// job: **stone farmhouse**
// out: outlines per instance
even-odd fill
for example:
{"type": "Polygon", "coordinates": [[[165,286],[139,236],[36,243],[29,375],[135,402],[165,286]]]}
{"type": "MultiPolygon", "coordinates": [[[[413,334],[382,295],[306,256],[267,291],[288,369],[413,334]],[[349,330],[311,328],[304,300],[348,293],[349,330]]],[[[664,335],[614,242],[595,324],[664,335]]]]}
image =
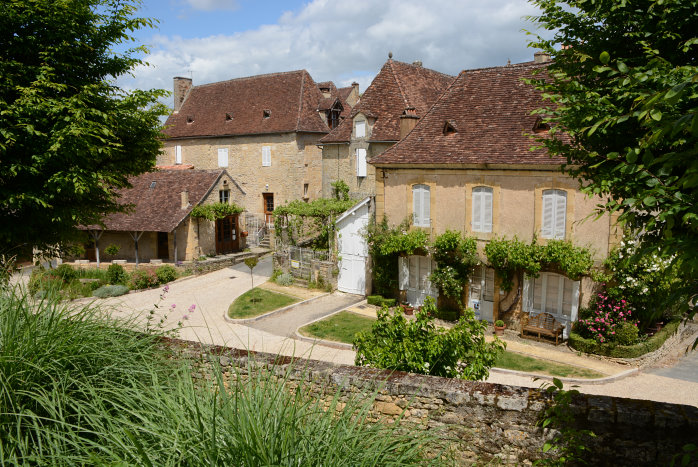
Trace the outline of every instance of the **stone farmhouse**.
{"type": "MultiPolygon", "coordinates": [[[[379,220],[385,215],[393,226],[410,217],[415,228],[426,229],[433,237],[451,229],[477,238],[479,251],[495,236],[517,237],[523,241],[557,239],[569,240],[579,246],[590,247],[597,261],[605,258],[613,244],[620,240],[614,219],[607,215],[594,219],[593,212],[598,200],[588,198],[578,190],[578,182],[560,171],[564,158],[551,158],[544,149],[530,150],[535,143],[529,138],[532,133],[546,132],[549,128],[530,112],[543,105],[539,93],[521,80],[538,70],[544,72],[546,57],[539,54],[536,61],[500,67],[462,71],[434,105],[403,140],[370,160],[376,171],[376,215],[379,220]]],[[[543,272],[539,278],[527,278],[507,295],[500,293],[497,278],[493,269],[481,266],[476,270],[468,291],[470,306],[475,306],[484,320],[515,320],[520,312],[547,311],[568,328],[576,318],[578,308],[589,300],[592,280],[575,281],[551,271],[543,272]]],[[[421,304],[427,295],[435,296],[438,292],[429,282],[428,277],[434,265],[430,257],[415,255],[403,258],[400,264],[400,289],[406,300],[415,305],[421,304]]]]}
{"type": "Polygon", "coordinates": [[[83,227],[92,237],[94,246],[87,251],[87,258],[98,262],[101,254],[103,260],[105,247],[112,244],[120,247],[118,255],[114,259],[119,259],[140,262],[156,259],[175,262],[195,259],[204,254],[227,253],[245,248],[245,237],[240,232],[238,215],[229,216],[214,222],[203,219],[193,219],[190,215],[194,206],[224,201],[241,205],[245,198],[245,193],[225,169],[209,170],[171,170],[164,169],[144,174],[130,179],[133,188],[118,191],[122,204],[131,206],[128,212],[112,214],[103,219],[103,225],[83,227]]]}
{"type": "Polygon", "coordinates": [[[405,63],[389,58],[349,114],[349,118],[345,119],[327,135],[320,139],[319,143],[322,149],[322,197],[332,197],[332,181],[343,180],[349,186],[352,197],[358,199],[375,195],[375,168],[368,164],[370,160],[406,136],[414,127],[416,123],[429,109],[452,81],[454,77],[423,67],[421,62],[405,63]]]}
{"type": "Polygon", "coordinates": [[[274,206],[294,200],[313,200],[321,196],[322,164],[321,150],[315,144],[351,112],[351,103],[358,99],[358,84],[338,90],[332,82],[316,84],[306,70],[254,76],[195,86],[189,78],[174,78],[174,111],[166,121],[164,133],[164,151],[157,161],[158,166],[181,166],[207,170],[226,169],[246,194],[240,205],[248,212],[269,223],[274,206]]]}

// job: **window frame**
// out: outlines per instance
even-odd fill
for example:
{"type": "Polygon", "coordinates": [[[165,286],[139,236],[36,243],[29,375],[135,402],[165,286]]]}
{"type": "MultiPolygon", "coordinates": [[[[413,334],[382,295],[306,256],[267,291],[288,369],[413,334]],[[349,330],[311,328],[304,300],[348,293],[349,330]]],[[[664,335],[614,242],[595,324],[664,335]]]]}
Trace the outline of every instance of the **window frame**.
{"type": "Polygon", "coordinates": [[[364,148],[358,148],[355,150],[356,164],[356,177],[367,177],[367,167],[366,154],[367,150],[364,148]]]}
{"type": "Polygon", "coordinates": [[[182,146],[180,145],[175,145],[175,165],[181,165],[182,163],[182,146]]]}
{"type": "Polygon", "coordinates": [[[221,189],[223,190],[219,190],[219,201],[220,203],[229,204],[230,200],[230,189],[221,189]]]}
{"type": "Polygon", "coordinates": [[[413,225],[417,227],[431,227],[431,220],[430,216],[431,208],[431,188],[428,184],[412,184],[412,207],[413,225]]]}
{"type": "Polygon", "coordinates": [[[221,168],[225,168],[229,167],[229,152],[228,148],[218,148],[218,167],[221,168]]]}
{"type": "Polygon", "coordinates": [[[362,138],[366,137],[366,130],[367,124],[366,120],[356,120],[355,123],[354,127],[355,135],[356,138],[362,138]],[[361,134],[359,134],[359,128],[361,128],[362,129],[361,134]]]}
{"type": "Polygon", "coordinates": [[[542,191],[541,208],[541,225],[540,232],[541,238],[548,239],[555,239],[564,240],[566,236],[567,223],[568,197],[567,191],[560,189],[546,189],[542,191]],[[545,207],[549,204],[549,210],[545,207]]]}
{"type": "Polygon", "coordinates": [[[471,219],[471,229],[473,232],[486,233],[491,233],[493,229],[494,193],[494,188],[489,186],[481,185],[472,188],[471,219]],[[487,210],[487,203],[489,197],[489,210],[487,210]],[[479,215],[475,216],[477,212],[479,215]]]}
{"type": "Polygon", "coordinates": [[[271,165],[271,146],[263,146],[262,149],[262,167],[270,167],[271,165]]]}

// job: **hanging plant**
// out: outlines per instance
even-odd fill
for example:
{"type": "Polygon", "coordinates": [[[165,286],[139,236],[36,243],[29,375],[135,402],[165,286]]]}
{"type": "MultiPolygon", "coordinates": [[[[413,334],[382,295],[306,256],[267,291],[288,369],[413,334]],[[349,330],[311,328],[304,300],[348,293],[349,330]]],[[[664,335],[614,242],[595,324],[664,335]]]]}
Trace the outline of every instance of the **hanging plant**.
{"type": "Polygon", "coordinates": [[[191,218],[206,219],[212,221],[243,212],[243,209],[235,204],[232,204],[216,202],[217,203],[197,205],[193,208],[190,214],[191,218]]]}

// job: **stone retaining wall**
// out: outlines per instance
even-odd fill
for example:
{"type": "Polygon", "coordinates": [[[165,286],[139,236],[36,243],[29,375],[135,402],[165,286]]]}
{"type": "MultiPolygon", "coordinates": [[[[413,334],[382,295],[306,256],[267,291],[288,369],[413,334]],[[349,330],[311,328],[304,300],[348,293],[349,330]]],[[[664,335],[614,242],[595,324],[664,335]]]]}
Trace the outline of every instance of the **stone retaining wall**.
{"type": "MultiPolygon", "coordinates": [[[[541,456],[542,444],[553,435],[537,425],[551,399],[547,392],[535,389],[418,375],[289,358],[260,353],[251,353],[223,347],[206,346],[180,341],[169,341],[177,348],[205,366],[214,361],[221,364],[225,377],[245,376],[250,368],[270,367],[281,376],[292,371],[292,379],[305,379],[311,386],[310,393],[324,394],[330,397],[339,390],[343,399],[362,393],[374,394],[373,415],[378,419],[389,421],[402,417],[405,422],[419,429],[437,429],[444,430],[439,436],[456,456],[460,465],[492,462],[513,465],[529,465],[541,456]]],[[[590,441],[591,465],[645,466],[668,465],[672,456],[680,451],[683,445],[694,442],[698,431],[698,407],[582,394],[573,400],[572,410],[576,415],[577,428],[592,430],[597,436],[590,441]]],[[[207,372],[197,370],[194,376],[204,378],[207,372]]]]}

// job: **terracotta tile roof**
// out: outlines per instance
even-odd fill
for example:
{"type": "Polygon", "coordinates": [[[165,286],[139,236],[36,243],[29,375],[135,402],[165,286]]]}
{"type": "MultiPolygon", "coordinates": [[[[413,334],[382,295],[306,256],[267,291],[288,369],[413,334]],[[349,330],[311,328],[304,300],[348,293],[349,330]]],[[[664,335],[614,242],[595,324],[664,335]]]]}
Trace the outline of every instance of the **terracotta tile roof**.
{"type": "Polygon", "coordinates": [[[260,134],[300,131],[328,133],[329,129],[317,112],[318,104],[323,96],[307,70],[261,75],[202,85],[192,87],[179,112],[171,114],[165,124],[164,136],[173,138],[188,137],[260,134]],[[266,110],[270,111],[267,119],[263,114],[266,110]]]}
{"type": "Polygon", "coordinates": [[[533,70],[540,70],[547,65],[531,62],[508,66],[462,71],[438,101],[417,124],[407,137],[371,160],[373,165],[402,164],[554,164],[565,162],[563,157],[550,158],[545,150],[529,150],[535,143],[527,134],[532,134],[537,118],[529,113],[543,105],[540,93],[521,79],[532,76],[533,70]],[[447,122],[456,132],[444,132],[447,122]]]}
{"type": "MultiPolygon", "coordinates": [[[[351,112],[352,117],[360,112],[366,115],[377,119],[373,127],[372,133],[369,141],[398,141],[400,132],[400,117],[407,107],[415,107],[418,117],[423,116],[453,80],[454,77],[424,67],[397,61],[389,59],[384,65],[351,112]]],[[[346,119],[329,134],[321,139],[319,143],[344,143],[350,141],[353,123],[351,119],[346,119]]]]}
{"type": "Polygon", "coordinates": [[[328,82],[317,83],[318,89],[325,88],[329,88],[330,93],[330,97],[321,97],[318,106],[318,111],[326,111],[332,108],[338,100],[341,105],[342,109],[340,116],[341,118],[345,118],[351,115],[352,106],[348,104],[347,99],[353,87],[338,89],[332,81],[326,81],[328,82]],[[349,90],[343,94],[342,90],[349,90]]]}
{"type": "Polygon", "coordinates": [[[192,164],[178,164],[174,165],[159,165],[155,167],[158,170],[187,170],[194,169],[194,165],[192,164]]]}
{"type": "Polygon", "coordinates": [[[338,94],[344,103],[351,93],[353,89],[353,86],[348,86],[350,87],[338,88],[338,94]]]}
{"type": "MultiPolygon", "coordinates": [[[[202,170],[159,170],[131,178],[132,188],[119,190],[120,203],[133,205],[134,209],[127,213],[117,213],[107,216],[103,221],[106,230],[119,231],[148,231],[171,232],[188,216],[194,206],[200,203],[225,171],[224,169],[210,171],[202,170]],[[187,191],[190,205],[187,209],[181,209],[181,191],[187,191]]],[[[96,229],[101,227],[93,225],[86,228],[96,229]]]]}

